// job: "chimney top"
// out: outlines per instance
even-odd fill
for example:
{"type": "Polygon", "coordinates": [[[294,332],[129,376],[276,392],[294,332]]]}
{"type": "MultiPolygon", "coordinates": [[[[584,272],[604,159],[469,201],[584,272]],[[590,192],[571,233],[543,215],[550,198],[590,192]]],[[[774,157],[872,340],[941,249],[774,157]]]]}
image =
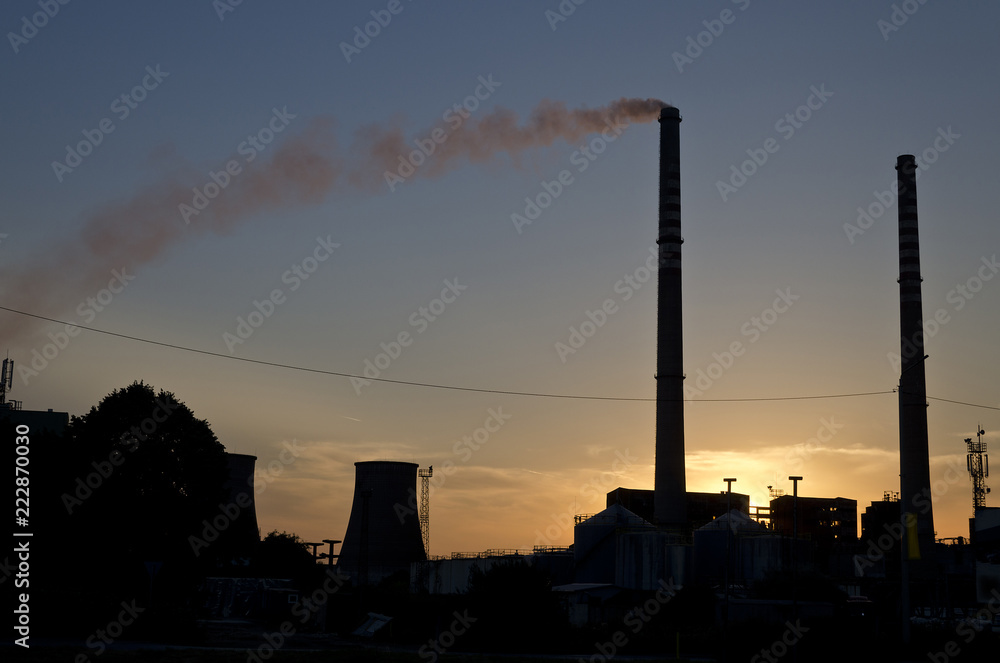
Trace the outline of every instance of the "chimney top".
{"type": "Polygon", "coordinates": [[[658,120],[662,122],[663,120],[668,119],[676,119],[679,121],[681,120],[680,116],[679,109],[671,106],[668,106],[661,108],[658,120]]]}

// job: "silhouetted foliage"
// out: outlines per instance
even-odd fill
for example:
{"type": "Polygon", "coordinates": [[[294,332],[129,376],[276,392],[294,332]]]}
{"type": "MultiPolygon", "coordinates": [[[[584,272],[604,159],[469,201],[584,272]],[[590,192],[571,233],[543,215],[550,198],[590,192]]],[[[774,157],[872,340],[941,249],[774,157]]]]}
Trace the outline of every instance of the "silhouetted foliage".
{"type": "Polygon", "coordinates": [[[301,582],[314,580],[317,576],[317,566],[310,550],[296,534],[273,530],[264,537],[256,548],[251,568],[257,577],[290,578],[301,582]]]}
{"type": "Polygon", "coordinates": [[[212,520],[224,498],[227,467],[224,448],[204,420],[200,420],[171,393],[137,382],[112,392],[84,416],[72,417],[64,435],[46,440],[46,467],[38,478],[41,485],[36,502],[48,541],[40,546],[47,558],[44,566],[55,570],[41,584],[68,613],[99,623],[117,614],[122,601],[136,600],[147,609],[132,632],[148,631],[157,616],[171,615],[170,622],[180,623],[188,612],[203,570],[209,567],[213,554],[195,556],[187,538],[202,532],[204,519],[212,520]],[[149,568],[157,570],[152,583],[149,568]]]}

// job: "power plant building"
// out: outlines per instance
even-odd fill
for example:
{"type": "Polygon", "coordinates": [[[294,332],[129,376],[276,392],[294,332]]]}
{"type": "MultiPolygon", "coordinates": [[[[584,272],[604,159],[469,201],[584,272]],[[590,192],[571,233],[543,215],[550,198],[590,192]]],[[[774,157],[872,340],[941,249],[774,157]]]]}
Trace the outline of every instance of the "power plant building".
{"type": "Polygon", "coordinates": [[[857,501],[849,498],[825,498],[784,495],[771,500],[771,524],[774,531],[787,536],[792,536],[795,529],[794,513],[797,507],[798,517],[797,530],[800,537],[808,538],[821,546],[830,546],[836,543],[855,543],[857,539],[857,501]]]}

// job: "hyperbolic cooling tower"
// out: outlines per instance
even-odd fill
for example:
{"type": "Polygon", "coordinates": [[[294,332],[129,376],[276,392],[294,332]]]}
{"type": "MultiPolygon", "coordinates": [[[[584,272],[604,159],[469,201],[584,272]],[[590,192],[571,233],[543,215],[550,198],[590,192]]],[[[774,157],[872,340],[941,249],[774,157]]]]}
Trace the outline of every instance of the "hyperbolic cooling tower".
{"type": "Polygon", "coordinates": [[[229,504],[236,504],[240,509],[239,514],[224,534],[230,542],[238,556],[249,556],[254,546],[259,540],[259,531],[255,507],[254,476],[256,456],[245,454],[226,453],[228,479],[225,485],[228,495],[229,504]]]}
{"type": "MultiPolygon", "coordinates": [[[[920,549],[915,551],[910,534],[904,542],[904,554],[913,559],[918,557],[925,562],[931,560],[934,548],[934,533],[929,464],[926,387],[924,363],[924,345],[916,188],[916,163],[913,155],[899,155],[897,160],[900,312],[901,356],[901,373],[899,385],[899,407],[901,502],[903,515],[912,514],[916,517],[916,544],[920,549]]],[[[922,564],[925,569],[932,564],[922,564]]]]}
{"type": "Polygon", "coordinates": [[[660,112],[659,232],[657,240],[659,252],[657,322],[656,417],[655,470],[654,479],[654,518],[657,526],[680,529],[687,526],[683,406],[683,365],[681,278],[681,243],[679,132],[680,116],[678,109],[666,106],[660,112]]]}
{"type": "Polygon", "coordinates": [[[418,464],[405,462],[369,461],[355,463],[356,477],[353,505],[338,564],[341,569],[353,575],[363,584],[374,582],[397,571],[408,571],[412,562],[425,560],[426,556],[420,531],[416,489],[418,464]]]}

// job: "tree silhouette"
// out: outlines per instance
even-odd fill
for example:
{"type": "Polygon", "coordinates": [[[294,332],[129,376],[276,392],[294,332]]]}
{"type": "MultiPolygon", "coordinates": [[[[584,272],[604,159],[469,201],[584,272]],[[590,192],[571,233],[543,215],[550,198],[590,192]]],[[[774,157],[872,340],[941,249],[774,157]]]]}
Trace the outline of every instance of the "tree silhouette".
{"type": "MultiPolygon", "coordinates": [[[[63,598],[68,594],[103,619],[102,604],[112,607],[123,600],[137,599],[141,605],[151,604],[165,611],[184,612],[203,571],[211,566],[213,555],[194,556],[187,537],[202,532],[205,520],[211,521],[225,500],[226,452],[208,425],[170,393],[136,381],[125,388],[115,390],[82,417],[72,417],[63,437],[48,440],[49,463],[40,494],[47,540],[47,556],[59,555],[52,568],[62,568],[44,583],[63,598]]],[[[152,618],[138,621],[148,626],[152,618]]]]}
{"type": "Polygon", "coordinates": [[[312,581],[317,575],[318,569],[312,554],[300,537],[294,534],[273,530],[264,537],[256,548],[251,568],[257,577],[290,578],[300,582],[312,581]]]}

